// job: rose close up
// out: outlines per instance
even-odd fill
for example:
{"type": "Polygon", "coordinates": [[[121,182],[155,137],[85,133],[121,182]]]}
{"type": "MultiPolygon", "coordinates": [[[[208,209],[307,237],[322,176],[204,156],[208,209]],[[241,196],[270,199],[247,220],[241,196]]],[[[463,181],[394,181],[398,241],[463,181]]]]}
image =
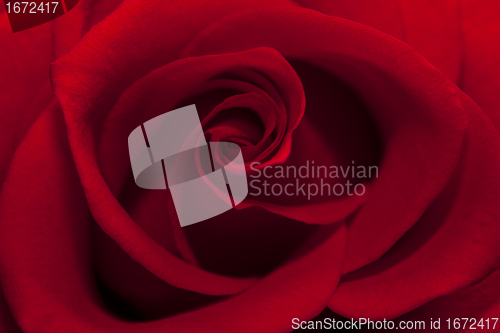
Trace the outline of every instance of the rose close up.
{"type": "MultiPolygon", "coordinates": [[[[5,8],[0,7],[0,110],[2,147],[0,158],[0,332],[292,332],[294,317],[306,321],[318,318],[424,321],[440,318],[443,329],[447,318],[498,318],[500,314],[500,136],[500,46],[499,2],[493,1],[325,1],[316,0],[114,1],[87,0],[56,20],[19,33],[11,33],[5,8]],[[251,194],[238,207],[209,220],[181,228],[169,191],[141,189],[134,183],[126,140],[133,129],[156,116],[192,103],[196,105],[207,141],[234,142],[241,147],[249,182],[271,169],[308,165],[374,166],[377,176],[348,180],[364,185],[362,195],[315,196],[251,194]]],[[[324,185],[319,177],[310,176],[305,187],[319,189],[324,185]]],[[[281,188],[295,180],[275,177],[281,188]]],[[[330,179],[331,186],[342,180],[330,179]]]]}

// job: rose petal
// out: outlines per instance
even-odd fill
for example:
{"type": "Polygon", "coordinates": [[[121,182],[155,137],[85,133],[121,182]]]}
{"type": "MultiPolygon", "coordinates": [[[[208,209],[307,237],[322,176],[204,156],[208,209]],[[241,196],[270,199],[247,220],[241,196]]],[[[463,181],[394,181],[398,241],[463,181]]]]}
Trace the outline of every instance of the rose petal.
{"type": "Polygon", "coordinates": [[[452,294],[440,297],[398,318],[397,320],[424,320],[428,322],[431,317],[434,320],[440,319],[442,330],[448,329],[448,324],[445,319],[451,318],[450,328],[454,328],[455,318],[460,318],[460,327],[471,328],[472,320],[465,320],[461,318],[474,318],[476,320],[474,325],[475,331],[479,329],[492,330],[495,324],[495,329],[498,329],[499,321],[494,319],[500,312],[500,290],[498,286],[500,283],[500,271],[497,270],[478,284],[462,289],[452,294]],[[483,327],[477,325],[482,318],[483,327]],[[486,319],[489,319],[487,324],[486,319]]]}
{"type": "Polygon", "coordinates": [[[4,297],[3,292],[0,288],[0,330],[1,332],[10,333],[16,333],[21,332],[20,328],[17,325],[5,300],[4,297]]]}
{"type": "Polygon", "coordinates": [[[452,0],[440,1],[427,0],[423,1],[413,1],[387,0],[374,2],[369,0],[353,1],[297,0],[303,7],[317,10],[325,14],[336,16],[354,21],[374,28],[401,40],[412,46],[455,84],[459,84],[462,67],[463,55],[463,38],[461,28],[461,10],[457,1],[452,0]]]}
{"type": "Polygon", "coordinates": [[[401,16],[401,5],[399,0],[386,0],[374,2],[367,0],[361,0],[346,2],[322,0],[296,0],[302,7],[313,9],[325,14],[339,17],[363,24],[381,31],[401,40],[404,40],[405,34],[405,28],[401,16]]]}
{"type": "Polygon", "coordinates": [[[500,263],[500,229],[498,223],[500,208],[496,203],[500,200],[500,143],[497,133],[489,120],[471,99],[457,88],[457,92],[470,120],[466,134],[461,158],[452,178],[445,189],[414,226],[382,258],[368,266],[344,276],[329,306],[334,311],[346,317],[393,318],[411,310],[439,296],[450,294],[479,281],[492,272],[500,263]]]}
{"type": "Polygon", "coordinates": [[[87,33],[91,28],[103,20],[114,11],[116,10],[119,5],[124,1],[122,0],[86,0],[83,4],[80,0],[80,6],[82,6],[86,12],[85,20],[83,23],[83,34],[87,33]]]}
{"type": "MultiPolygon", "coordinates": [[[[11,171],[0,194],[0,218],[2,230],[0,237],[0,270],[4,291],[10,307],[23,331],[41,330],[48,332],[69,331],[116,332],[163,332],[167,330],[180,330],[196,332],[214,332],[233,331],[238,324],[250,331],[274,331],[288,329],[292,316],[313,317],[322,310],[335,290],[344,256],[345,240],[345,226],[339,225],[322,228],[286,263],[261,280],[246,292],[227,300],[189,313],[147,323],[130,323],[116,319],[104,311],[94,284],[90,256],[89,228],[90,216],[66,140],[62,139],[65,132],[64,122],[57,107],[46,111],[32,128],[16,153],[11,171]]],[[[162,262],[178,274],[182,274],[182,268],[162,262]]],[[[207,275],[193,272],[195,276],[207,275]]]]}
{"type": "Polygon", "coordinates": [[[182,56],[231,52],[261,45],[276,48],[285,58],[306,61],[340,77],[351,85],[365,101],[377,122],[386,145],[379,177],[372,187],[371,198],[348,227],[348,243],[347,258],[344,271],[349,272],[376,260],[392,246],[418,219],[446,185],[458,161],[467,120],[452,84],[437,70],[406,44],[365,26],[309,10],[282,7],[279,12],[266,10],[255,11],[226,18],[208,28],[183,51],[182,56]]]}
{"type": "Polygon", "coordinates": [[[0,87],[0,104],[2,108],[0,115],[0,140],[3,144],[3,148],[0,152],[0,185],[2,184],[14,151],[30,127],[41,113],[55,97],[51,89],[48,76],[50,63],[61,56],[80,39],[83,13],[79,6],[56,20],[21,32],[12,33],[6,11],[0,14],[0,65],[0,87]]]}
{"type": "Polygon", "coordinates": [[[248,207],[259,206],[271,212],[299,221],[311,224],[320,224],[318,225],[330,224],[336,222],[343,221],[360,208],[367,198],[367,194],[362,196],[356,196],[356,195],[338,200],[333,200],[324,202],[294,206],[284,206],[271,203],[247,199],[235,208],[238,209],[243,209],[248,207]]]}
{"type": "MultiPolygon", "coordinates": [[[[22,136],[16,129],[22,118],[24,111],[36,97],[39,90],[48,79],[48,70],[52,57],[51,51],[52,31],[50,24],[39,26],[29,30],[13,34],[9,24],[8,15],[5,11],[0,17],[0,60],[0,87],[0,105],[2,105],[2,112],[0,112],[0,141],[2,145],[0,152],[0,184],[2,184],[14,151],[18,143],[15,136],[22,136]]],[[[45,103],[35,116],[47,105],[45,103]]],[[[52,98],[55,96],[49,91],[52,98]]]]}
{"type": "MultiPolygon", "coordinates": [[[[127,139],[130,132],[140,124],[161,113],[174,109],[199,86],[205,85],[208,80],[214,76],[226,72],[231,72],[232,68],[245,67],[265,72],[278,86],[282,87],[281,93],[286,103],[285,106],[291,115],[281,115],[279,121],[287,123],[288,131],[292,130],[302,115],[305,102],[302,87],[296,74],[287,62],[277,53],[270,49],[258,49],[231,55],[187,59],[169,64],[151,73],[139,81],[126,91],[114,107],[105,123],[100,140],[99,160],[101,165],[102,172],[113,193],[118,194],[120,189],[131,176],[127,144],[127,139]],[[184,80],[172,81],[170,77],[178,77],[184,80]],[[167,90],[169,96],[163,96],[167,90]]],[[[207,117],[202,107],[199,111],[202,119],[207,117]]],[[[99,119],[93,118],[94,125],[100,128],[99,119]]],[[[274,123],[269,119],[266,123],[271,127],[274,123]]],[[[71,113],[70,117],[79,116],[71,113]]],[[[239,85],[249,85],[243,82],[239,85]]],[[[65,91],[70,87],[64,87],[65,91]]]]}
{"type": "MultiPolygon", "coordinates": [[[[84,104],[75,103],[75,95],[70,94],[72,87],[61,84],[67,77],[54,75],[55,90],[61,101],[68,123],[68,131],[77,167],[80,171],[89,204],[95,219],[106,233],[114,240],[132,257],[157,275],[174,286],[208,294],[230,294],[238,292],[249,286],[253,280],[246,278],[227,278],[206,272],[180,261],[147,236],[139,226],[133,222],[112,194],[100,173],[95,156],[93,137],[99,125],[99,118],[93,117],[90,123],[81,119],[89,116],[84,104]],[[164,263],[177,267],[176,273],[164,263]],[[94,127],[81,127],[85,123],[94,127]],[[182,278],[184,268],[186,276],[182,278]]],[[[121,112],[117,114],[124,119],[110,122],[118,131],[107,129],[104,133],[112,136],[112,140],[103,140],[101,144],[111,157],[107,156],[105,160],[112,162],[115,168],[102,167],[106,175],[118,174],[119,169],[125,170],[121,177],[131,177],[126,138],[133,128],[157,112],[161,113],[174,107],[168,107],[168,103],[175,104],[175,100],[162,99],[160,110],[156,104],[147,105],[148,96],[158,96],[154,86],[164,91],[167,86],[173,97],[182,97],[184,92],[213,76],[237,65],[253,67],[260,64],[263,57],[267,63],[258,67],[278,82],[286,82],[285,88],[295,93],[290,93],[292,108],[303,108],[303,97],[300,84],[290,67],[277,53],[270,50],[260,49],[221,57],[193,58],[171,63],[150,76],[135,92],[138,96],[126,104],[131,113],[121,112]],[[184,80],[170,81],[171,77],[184,77],[184,80]],[[138,113],[136,103],[147,112],[138,113]],[[150,85],[151,82],[162,82],[162,85],[150,85]],[[295,99],[300,102],[292,104],[295,99]],[[109,149],[112,145],[115,149],[109,149]]],[[[118,190],[115,184],[108,181],[112,191],[118,190]]],[[[93,112],[100,110],[96,108],[93,112]]]]}
{"type": "MultiPolygon", "coordinates": [[[[57,133],[49,134],[55,130],[47,127],[53,124],[46,120],[39,125],[38,133],[33,131],[32,135],[37,142],[37,146],[30,145],[26,148],[30,151],[23,156],[24,162],[12,166],[11,170],[10,191],[7,186],[1,193],[4,198],[10,195],[12,200],[17,200],[17,205],[7,205],[9,209],[6,219],[17,225],[23,225],[20,221],[24,218],[15,211],[19,210],[26,211],[25,223],[32,223],[37,220],[30,213],[36,214],[37,218],[51,219],[50,215],[43,215],[49,213],[59,213],[61,206],[54,207],[52,203],[57,202],[62,205],[83,204],[87,207],[86,201],[82,196],[79,200],[68,195],[69,202],[63,201],[64,197],[59,191],[69,191],[71,187],[79,187],[79,181],[75,184],[73,180],[61,183],[58,178],[70,172],[54,163],[71,158],[66,150],[62,156],[60,151],[52,150],[53,140],[61,141],[60,136],[66,134],[58,123],[57,133]],[[18,191],[16,188],[29,189],[38,193],[42,191],[45,201],[41,200],[35,194],[31,195],[18,191]],[[38,206],[27,211],[18,205],[34,205],[27,202],[27,197],[36,200],[38,206]],[[46,161],[44,168],[52,171],[42,179],[36,178],[43,173],[39,165],[41,160],[46,161]],[[30,176],[30,170],[39,170],[30,176]],[[40,184],[33,188],[35,182],[40,184]]],[[[106,200],[101,196],[95,200],[106,204],[106,209],[99,210],[95,217],[99,221],[105,221],[103,230],[108,231],[114,228],[118,235],[114,238],[129,254],[158,276],[176,286],[184,287],[198,291],[217,294],[236,293],[248,287],[254,280],[250,278],[237,279],[224,277],[204,271],[177,258],[149,238],[139,226],[133,222],[116,200],[106,200]]],[[[56,218],[51,222],[56,224],[53,228],[58,229],[57,224],[72,220],[72,216],[56,218]]],[[[97,180],[91,187],[101,186],[97,180]]],[[[80,213],[86,220],[90,219],[86,214],[80,213]]],[[[7,247],[15,238],[3,244],[7,247]]],[[[53,237],[48,230],[47,237],[53,237]]],[[[5,226],[5,236],[9,227],[5,226]]],[[[58,112],[56,107],[52,113],[58,112]]]]}
{"type": "Polygon", "coordinates": [[[463,76],[460,88],[475,101],[492,121],[496,128],[500,131],[500,95],[498,92],[500,88],[500,65],[498,61],[500,57],[500,47],[494,41],[499,40],[500,36],[500,23],[498,19],[500,12],[500,3],[496,1],[467,1],[460,1],[463,25],[464,43],[464,49],[465,51],[463,69],[463,76]]]}

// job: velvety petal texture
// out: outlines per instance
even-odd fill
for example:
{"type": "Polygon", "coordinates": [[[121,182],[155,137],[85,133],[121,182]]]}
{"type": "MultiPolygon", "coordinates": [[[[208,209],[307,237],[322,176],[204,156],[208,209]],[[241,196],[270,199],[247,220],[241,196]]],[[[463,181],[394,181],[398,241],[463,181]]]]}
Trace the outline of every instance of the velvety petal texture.
{"type": "Polygon", "coordinates": [[[500,200],[499,195],[500,184],[498,176],[500,168],[498,136],[493,126],[481,111],[467,96],[459,92],[464,108],[468,111],[469,122],[460,161],[446,188],[431,205],[417,223],[378,261],[345,276],[330,303],[330,308],[346,317],[369,316],[375,318],[393,318],[442,295],[447,295],[465,287],[476,283],[491,273],[500,263],[500,257],[498,221],[500,212],[497,205],[491,204],[500,200]]]}
{"type": "Polygon", "coordinates": [[[26,331],[38,330],[41,326],[49,332],[78,331],[107,332],[161,332],[169,329],[205,332],[231,331],[234,327],[242,325],[250,330],[275,332],[289,327],[289,318],[299,312],[311,317],[322,310],[334,292],[340,273],[345,245],[345,225],[328,227],[315,233],[286,263],[241,294],[200,310],[168,319],[142,324],[127,324],[111,317],[104,311],[91,275],[88,238],[91,220],[74,166],[68,157],[70,153],[67,141],[60,141],[58,133],[65,132],[64,124],[57,107],[46,111],[31,130],[27,138],[18,151],[13,163],[21,165],[10,176],[5,185],[1,200],[7,195],[20,204],[27,205],[23,215],[18,214],[19,206],[4,207],[2,221],[12,221],[12,224],[4,224],[1,242],[2,282],[9,303],[21,328],[26,331]],[[53,201],[59,202],[58,213],[43,213],[51,210],[53,201]],[[41,154],[47,157],[43,169],[37,164],[41,154]],[[21,181],[26,184],[24,193],[16,190],[21,181]],[[52,180],[58,177],[60,182],[55,192],[52,180]],[[43,201],[35,195],[41,191],[45,193],[43,201]],[[36,224],[32,224],[33,216],[38,216],[36,224]],[[32,199],[30,201],[16,199],[20,197],[32,199]],[[36,140],[37,144],[32,145],[30,140],[36,140]],[[31,234],[39,235],[34,240],[31,234]],[[30,172],[34,167],[38,173],[30,172]]]}
{"type": "MultiPolygon", "coordinates": [[[[0,53],[0,139],[4,144],[0,157],[0,332],[290,332],[293,318],[308,320],[317,317],[423,320],[440,317],[499,317],[500,217],[500,150],[498,100],[498,48],[493,42],[500,33],[498,3],[490,1],[459,1],[363,0],[346,2],[319,0],[111,1],[85,0],[66,15],[44,25],[12,35],[5,10],[0,13],[0,53]],[[307,165],[374,167],[376,174],[360,180],[348,174],[343,177],[364,187],[363,194],[324,196],[250,194],[237,208],[203,222],[181,228],[170,190],[148,190],[136,186],[130,163],[128,136],[135,128],[158,115],[191,104],[196,105],[206,142],[235,142],[240,148],[248,181],[271,179],[283,187],[291,180],[267,175],[276,165],[285,168],[307,165]]],[[[322,178],[310,176],[300,180],[322,188],[322,178]]],[[[327,185],[341,184],[343,180],[332,178],[327,185]]]]}
{"type": "MultiPolygon", "coordinates": [[[[401,320],[419,320],[431,318],[441,318],[441,331],[447,330],[448,326],[446,319],[452,318],[450,326],[454,328],[459,326],[462,331],[473,332],[478,330],[493,331],[498,329],[498,320],[493,319],[500,313],[500,298],[498,286],[500,282],[500,276],[499,271],[495,271],[485,279],[474,285],[462,289],[455,293],[445,296],[440,297],[415,310],[408,313],[400,317],[401,320]],[[454,323],[456,317],[462,320],[458,325],[454,323]],[[466,321],[460,318],[470,319],[466,321]],[[468,318],[475,318],[474,320],[468,318]]],[[[429,328],[425,331],[432,331],[429,328]]]]}
{"type": "MultiPolygon", "coordinates": [[[[280,17],[271,11],[260,11],[230,18],[223,24],[219,24],[208,29],[184,51],[183,56],[189,56],[199,52],[208,53],[228,52],[261,44],[275,48],[287,58],[307,60],[341,77],[356,89],[369,107],[381,133],[381,139],[385,145],[380,176],[371,190],[373,197],[353,220],[349,227],[348,259],[344,271],[351,271],[376,259],[389,248],[412,226],[445,186],[458,162],[467,121],[465,113],[451,82],[445,78],[421,56],[408,46],[375,30],[344,20],[301,9],[282,9],[280,17]],[[317,30],[328,32],[331,37],[328,44],[323,43],[322,35],[316,37],[307,32],[317,30]],[[387,231],[379,237],[373,238],[373,232],[381,229],[387,231]],[[265,18],[264,22],[257,25],[253,21],[265,18]],[[274,34],[269,34],[270,24],[274,29],[274,34]],[[413,67],[405,66],[410,61],[413,67]],[[355,37],[358,43],[351,43],[355,37]]],[[[306,109],[305,119],[314,116],[314,112],[322,115],[318,122],[328,121],[328,111],[306,109]]],[[[329,140],[324,135],[320,140],[329,140]]],[[[329,105],[322,105],[327,110],[329,105]]]]}

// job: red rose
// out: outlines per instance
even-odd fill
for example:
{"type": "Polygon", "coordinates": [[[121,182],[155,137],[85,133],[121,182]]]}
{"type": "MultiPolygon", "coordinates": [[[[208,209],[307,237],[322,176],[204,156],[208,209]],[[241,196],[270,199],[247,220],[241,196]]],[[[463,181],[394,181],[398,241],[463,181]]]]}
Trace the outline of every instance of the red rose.
{"type": "Polygon", "coordinates": [[[0,301],[0,328],[7,332],[182,332],[288,331],[322,313],[318,318],[424,321],[440,318],[443,329],[447,318],[493,318],[499,315],[498,270],[500,251],[500,169],[499,112],[500,66],[496,63],[500,50],[494,43],[500,34],[497,18],[500,8],[496,2],[427,3],[367,1],[345,4],[328,1],[273,1],[168,1],[109,3],[86,1],[54,22],[12,35],[5,13],[1,14],[2,68],[1,115],[4,123],[0,201],[0,281],[4,295],[0,301]],[[180,228],[167,191],[143,190],[134,184],[127,148],[127,137],[134,128],[155,116],[187,104],[196,104],[207,139],[239,143],[251,176],[251,162],[259,162],[258,171],[268,166],[299,166],[309,160],[319,165],[375,165],[379,176],[363,182],[367,191],[362,195],[308,198],[261,195],[247,198],[241,206],[205,222],[180,228]]]}

